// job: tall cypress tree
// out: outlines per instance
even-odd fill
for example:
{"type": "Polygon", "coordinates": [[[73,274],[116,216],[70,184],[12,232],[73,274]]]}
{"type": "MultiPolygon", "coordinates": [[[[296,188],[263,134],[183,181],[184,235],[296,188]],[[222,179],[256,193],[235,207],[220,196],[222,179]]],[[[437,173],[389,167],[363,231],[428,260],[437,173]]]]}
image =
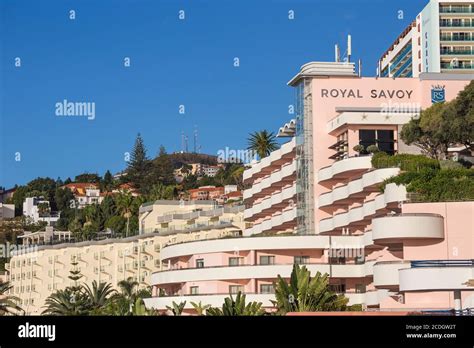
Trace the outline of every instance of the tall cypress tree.
{"type": "Polygon", "coordinates": [[[140,133],[138,133],[127,169],[129,181],[133,183],[138,189],[141,189],[143,182],[145,176],[148,168],[149,163],[149,159],[147,157],[147,151],[140,133]]]}

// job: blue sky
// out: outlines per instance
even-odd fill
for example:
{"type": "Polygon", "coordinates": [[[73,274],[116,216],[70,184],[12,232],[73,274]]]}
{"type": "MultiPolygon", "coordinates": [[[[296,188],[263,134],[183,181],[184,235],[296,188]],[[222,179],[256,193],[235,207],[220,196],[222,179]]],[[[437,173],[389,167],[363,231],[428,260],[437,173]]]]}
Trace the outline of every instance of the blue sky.
{"type": "Polygon", "coordinates": [[[333,60],[335,43],[345,44],[347,33],[353,35],[353,59],[363,59],[363,76],[374,76],[377,59],[426,4],[426,0],[247,1],[205,0],[179,1],[143,0],[78,0],[74,1],[0,0],[0,186],[22,185],[36,177],[68,178],[83,172],[103,174],[108,168],[114,173],[125,168],[124,153],[131,150],[137,133],[142,134],[150,156],[155,155],[162,143],[170,153],[181,149],[181,131],[188,135],[191,150],[193,129],[197,125],[202,153],[216,154],[220,148],[245,149],[249,132],[265,129],[273,131],[291,118],[287,106],[294,103],[294,90],[285,84],[305,62],[333,60]],[[96,118],[88,121],[86,117],[59,117],[55,115],[55,103],[65,100],[76,102],[95,102],[96,118]],[[124,57],[132,59],[130,68],[124,67],[124,57]],[[185,21],[178,18],[179,10],[185,10],[185,21]],[[70,9],[76,12],[75,20],[68,19],[70,9]],[[21,58],[21,67],[15,67],[15,57],[21,58]],[[239,57],[240,67],[234,67],[234,57],[239,57]],[[289,10],[294,10],[295,18],[288,20],[289,10]],[[404,20],[398,19],[398,10],[404,11],[404,20]],[[179,113],[179,105],[185,105],[185,115],[179,113]]]}

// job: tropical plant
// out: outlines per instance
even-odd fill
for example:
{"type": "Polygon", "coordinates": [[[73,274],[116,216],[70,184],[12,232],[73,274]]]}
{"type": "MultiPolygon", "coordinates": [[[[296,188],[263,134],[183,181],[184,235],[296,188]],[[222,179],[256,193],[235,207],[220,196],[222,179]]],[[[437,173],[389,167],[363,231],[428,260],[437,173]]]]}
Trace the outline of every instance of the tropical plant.
{"type": "Polygon", "coordinates": [[[186,301],[182,302],[178,304],[177,303],[173,301],[172,303],[172,307],[168,306],[166,306],[167,309],[172,312],[174,316],[181,316],[186,304],[186,301]]]}
{"type": "Polygon", "coordinates": [[[191,304],[196,312],[197,315],[200,316],[204,315],[207,312],[205,311],[211,307],[210,305],[202,305],[201,300],[199,303],[191,302],[191,304]]]}
{"type": "Polygon", "coordinates": [[[90,309],[88,306],[88,298],[86,294],[82,291],[74,291],[69,287],[63,290],[59,290],[49,296],[45,301],[45,309],[42,314],[45,315],[62,316],[66,316],[85,315],[89,314],[90,309]]]}
{"type": "Polygon", "coordinates": [[[211,307],[206,310],[206,315],[211,316],[260,316],[265,314],[265,311],[262,307],[262,302],[251,302],[246,305],[246,295],[239,291],[234,301],[233,296],[225,298],[222,308],[211,307]]]}
{"type": "Polygon", "coordinates": [[[8,282],[0,282],[0,316],[4,316],[6,314],[18,314],[23,311],[21,307],[16,303],[19,302],[19,298],[12,295],[6,294],[14,287],[8,282]]]}
{"type": "Polygon", "coordinates": [[[276,301],[272,301],[276,307],[278,314],[285,314],[289,312],[305,312],[328,311],[344,311],[349,309],[347,305],[349,300],[343,295],[339,295],[330,289],[329,284],[329,274],[322,275],[319,271],[312,279],[309,271],[305,266],[301,266],[294,264],[289,283],[279,275],[275,287],[275,293],[276,301]]]}
{"type": "Polygon", "coordinates": [[[357,146],[356,144],[353,148],[354,151],[360,154],[364,152],[365,151],[365,147],[363,145],[359,144],[357,146]]]}
{"type": "Polygon", "coordinates": [[[92,283],[92,287],[85,285],[84,290],[85,288],[85,293],[88,299],[88,304],[92,310],[100,311],[107,303],[111,298],[115,292],[110,283],[103,283],[105,282],[98,283],[94,280],[92,283]]]}
{"type": "Polygon", "coordinates": [[[263,130],[259,132],[253,132],[248,139],[248,150],[254,151],[261,159],[268,156],[272,152],[278,149],[278,143],[276,142],[276,138],[273,132],[268,132],[267,130],[263,130]]]}
{"type": "Polygon", "coordinates": [[[126,193],[120,193],[117,197],[117,208],[121,215],[127,220],[126,227],[126,236],[128,237],[129,233],[130,221],[130,219],[132,215],[132,211],[134,203],[133,200],[133,196],[128,192],[124,192],[126,193]]]}
{"type": "Polygon", "coordinates": [[[136,281],[131,277],[130,277],[125,280],[120,281],[118,284],[119,290],[120,288],[121,295],[128,299],[132,299],[134,300],[137,296],[137,290],[139,283],[136,281]]]}
{"type": "Polygon", "coordinates": [[[380,152],[380,151],[377,145],[369,145],[367,148],[367,152],[371,154],[377,153],[380,152]]]}

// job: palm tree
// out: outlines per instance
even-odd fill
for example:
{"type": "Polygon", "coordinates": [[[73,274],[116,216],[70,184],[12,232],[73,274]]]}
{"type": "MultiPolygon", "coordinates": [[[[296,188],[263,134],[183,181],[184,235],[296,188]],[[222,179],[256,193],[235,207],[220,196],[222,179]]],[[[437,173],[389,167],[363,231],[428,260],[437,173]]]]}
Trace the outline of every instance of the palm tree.
{"type": "Polygon", "coordinates": [[[168,306],[165,307],[172,312],[174,316],[181,316],[186,304],[186,301],[182,302],[178,304],[177,303],[173,301],[172,303],[172,307],[168,306]]]}
{"type": "Polygon", "coordinates": [[[278,150],[278,144],[275,139],[277,139],[272,131],[271,133],[266,130],[261,130],[263,131],[252,133],[248,139],[249,145],[247,149],[252,151],[258,155],[261,159],[268,156],[272,151],[278,150]]]}
{"type": "Polygon", "coordinates": [[[57,291],[49,296],[45,301],[45,309],[42,314],[44,315],[63,316],[86,315],[89,313],[89,309],[87,305],[88,299],[86,295],[81,291],[74,292],[69,288],[65,288],[67,289],[57,291]]]}
{"type": "Polygon", "coordinates": [[[118,283],[118,287],[120,288],[121,293],[125,298],[130,299],[135,299],[135,298],[137,294],[135,289],[138,287],[139,283],[136,281],[131,277],[130,277],[125,280],[123,280],[118,283]]]}
{"type": "Polygon", "coordinates": [[[126,230],[126,236],[130,235],[129,234],[129,230],[130,218],[132,215],[132,210],[134,205],[133,196],[128,192],[124,193],[122,193],[118,195],[117,200],[117,206],[118,210],[123,217],[127,219],[126,230]]]}
{"type": "Polygon", "coordinates": [[[115,291],[110,283],[106,283],[102,282],[98,284],[95,280],[92,283],[92,288],[85,284],[85,293],[88,299],[89,305],[94,310],[99,310],[106,305],[111,298],[115,291]]]}
{"type": "Polygon", "coordinates": [[[223,309],[212,307],[206,310],[206,315],[211,316],[261,316],[265,314],[265,311],[262,307],[262,302],[253,302],[246,304],[246,295],[239,291],[237,295],[235,301],[232,296],[225,298],[222,308],[223,309]]]}
{"type": "Polygon", "coordinates": [[[19,312],[23,311],[21,307],[15,303],[19,301],[17,297],[7,294],[8,291],[14,287],[8,282],[0,282],[0,317],[8,313],[11,314],[16,314],[19,312]]]}
{"type": "Polygon", "coordinates": [[[202,305],[202,304],[201,300],[198,304],[194,302],[191,302],[191,304],[196,312],[198,316],[203,316],[207,309],[208,309],[212,306],[208,305],[202,305]]]}
{"type": "Polygon", "coordinates": [[[310,273],[305,266],[301,266],[295,264],[292,271],[289,285],[279,274],[275,287],[275,293],[276,301],[272,301],[277,308],[279,314],[285,314],[289,312],[305,312],[328,311],[343,311],[352,309],[346,305],[349,300],[344,295],[340,295],[330,290],[329,283],[329,274],[322,275],[319,271],[312,279],[310,273]]]}

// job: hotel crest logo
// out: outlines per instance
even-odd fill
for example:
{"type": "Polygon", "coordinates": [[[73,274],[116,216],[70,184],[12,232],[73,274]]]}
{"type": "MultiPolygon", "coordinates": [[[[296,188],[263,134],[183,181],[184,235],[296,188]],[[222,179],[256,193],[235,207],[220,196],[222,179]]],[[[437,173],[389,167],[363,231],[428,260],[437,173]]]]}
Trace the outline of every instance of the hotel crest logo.
{"type": "Polygon", "coordinates": [[[441,103],[446,101],[445,90],[445,86],[437,85],[433,86],[432,85],[431,95],[432,103],[441,103]]]}

